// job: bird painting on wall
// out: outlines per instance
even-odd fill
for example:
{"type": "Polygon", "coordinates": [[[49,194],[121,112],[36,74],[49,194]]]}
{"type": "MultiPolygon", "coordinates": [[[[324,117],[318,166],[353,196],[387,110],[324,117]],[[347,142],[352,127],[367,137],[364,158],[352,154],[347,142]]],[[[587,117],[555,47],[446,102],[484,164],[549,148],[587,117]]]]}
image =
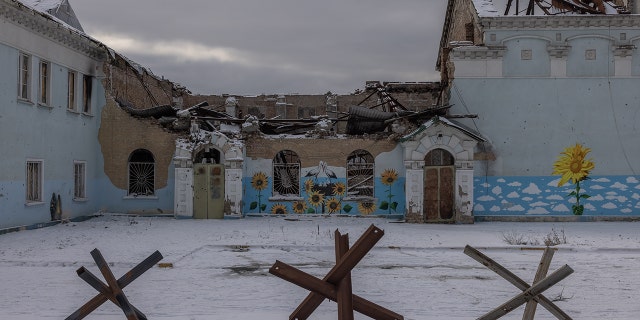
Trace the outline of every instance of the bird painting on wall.
{"type": "Polygon", "coordinates": [[[309,171],[305,176],[306,177],[314,177],[314,179],[316,179],[324,175],[330,179],[336,179],[337,175],[330,169],[328,167],[325,161],[319,161],[319,163],[317,167],[310,170],[309,171]]]}

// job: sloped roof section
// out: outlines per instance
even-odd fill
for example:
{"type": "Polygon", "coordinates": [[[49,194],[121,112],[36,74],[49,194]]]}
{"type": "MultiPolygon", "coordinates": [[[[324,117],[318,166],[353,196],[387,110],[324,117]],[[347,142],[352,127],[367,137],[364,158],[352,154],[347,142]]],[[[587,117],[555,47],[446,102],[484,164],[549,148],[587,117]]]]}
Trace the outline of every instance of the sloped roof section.
{"type": "Polygon", "coordinates": [[[486,139],[484,138],[477,132],[460,123],[453,120],[438,116],[434,116],[433,118],[424,123],[417,129],[411,133],[401,138],[400,141],[402,142],[410,140],[416,135],[433,126],[440,123],[456,129],[461,131],[470,137],[480,142],[486,141],[486,139]]]}
{"type": "Polygon", "coordinates": [[[40,12],[48,14],[55,17],[70,26],[80,31],[84,32],[84,31],[70,4],[68,0],[19,0],[24,4],[40,12]]]}

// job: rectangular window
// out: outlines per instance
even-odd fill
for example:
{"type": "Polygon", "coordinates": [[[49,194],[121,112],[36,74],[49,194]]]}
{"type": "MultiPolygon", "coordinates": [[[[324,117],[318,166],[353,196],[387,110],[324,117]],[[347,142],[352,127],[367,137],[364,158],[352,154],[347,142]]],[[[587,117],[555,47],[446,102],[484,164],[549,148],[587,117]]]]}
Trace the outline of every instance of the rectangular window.
{"type": "Polygon", "coordinates": [[[43,181],[43,160],[27,160],[26,165],[26,199],[27,203],[32,202],[42,202],[42,197],[43,189],[42,191],[43,181]]]}
{"type": "Polygon", "coordinates": [[[83,113],[85,113],[89,114],[91,111],[91,104],[92,86],[93,80],[92,82],[92,77],[84,74],[83,79],[83,113]]]}
{"type": "Polygon", "coordinates": [[[68,110],[73,111],[77,110],[76,109],[76,73],[72,71],[68,71],[68,97],[67,101],[68,105],[68,110]]]}
{"type": "Polygon", "coordinates": [[[30,66],[31,62],[31,56],[25,53],[20,53],[19,64],[19,73],[18,94],[18,98],[25,100],[30,100],[30,92],[31,70],[30,66]]]}
{"type": "Polygon", "coordinates": [[[38,103],[45,105],[49,105],[49,98],[50,76],[50,67],[49,62],[45,61],[40,61],[40,71],[39,92],[38,103]]]}
{"type": "Polygon", "coordinates": [[[86,199],[86,162],[82,161],[74,161],[74,199],[86,199]]]}

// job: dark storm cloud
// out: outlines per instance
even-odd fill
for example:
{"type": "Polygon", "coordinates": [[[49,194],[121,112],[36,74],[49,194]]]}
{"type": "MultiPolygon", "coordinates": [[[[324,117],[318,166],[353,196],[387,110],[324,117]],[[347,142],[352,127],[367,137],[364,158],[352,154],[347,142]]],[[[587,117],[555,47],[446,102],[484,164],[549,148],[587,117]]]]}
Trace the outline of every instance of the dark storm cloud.
{"type": "Polygon", "coordinates": [[[86,32],[157,74],[183,84],[195,93],[211,94],[228,93],[234,94],[351,92],[362,87],[367,80],[395,81],[432,81],[438,78],[434,70],[446,2],[442,0],[401,0],[391,1],[369,0],[325,0],[321,1],[291,0],[178,1],[152,0],[123,1],[71,0],[72,5],[86,32]]]}

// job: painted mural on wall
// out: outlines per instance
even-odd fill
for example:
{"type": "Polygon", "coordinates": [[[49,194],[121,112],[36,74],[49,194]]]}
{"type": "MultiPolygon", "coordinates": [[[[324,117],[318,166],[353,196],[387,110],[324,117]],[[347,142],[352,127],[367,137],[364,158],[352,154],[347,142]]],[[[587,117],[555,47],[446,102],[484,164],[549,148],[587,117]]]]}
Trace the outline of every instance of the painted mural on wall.
{"type": "Polygon", "coordinates": [[[584,206],[580,201],[591,197],[585,193],[580,193],[581,189],[580,182],[589,179],[588,174],[594,169],[595,165],[591,159],[586,159],[586,155],[592,150],[584,147],[580,144],[576,144],[575,146],[566,148],[560,155],[558,159],[553,166],[554,168],[552,174],[562,175],[557,187],[565,185],[569,181],[575,185],[575,189],[569,193],[568,197],[572,197],[576,201],[572,205],[572,211],[574,215],[582,215],[584,211],[584,206]]]}
{"type": "Polygon", "coordinates": [[[360,197],[348,194],[347,177],[340,177],[334,171],[345,172],[343,168],[329,168],[323,160],[317,167],[302,169],[299,185],[299,195],[273,195],[273,177],[262,171],[255,172],[252,176],[244,178],[245,202],[244,214],[319,214],[360,215],[403,215],[405,210],[405,203],[403,195],[404,177],[401,177],[396,169],[382,169],[380,173],[370,177],[373,182],[373,197],[360,197]]]}
{"type": "MultiPolygon", "coordinates": [[[[572,207],[576,202],[575,197],[566,197],[576,189],[570,185],[558,187],[561,178],[554,176],[487,176],[474,178],[474,195],[475,199],[474,210],[474,216],[519,215],[573,215],[572,207]]],[[[591,179],[582,181],[580,189],[591,197],[581,200],[584,215],[606,215],[611,216],[640,215],[640,176],[634,175],[626,176],[592,176],[591,179]]]]}

